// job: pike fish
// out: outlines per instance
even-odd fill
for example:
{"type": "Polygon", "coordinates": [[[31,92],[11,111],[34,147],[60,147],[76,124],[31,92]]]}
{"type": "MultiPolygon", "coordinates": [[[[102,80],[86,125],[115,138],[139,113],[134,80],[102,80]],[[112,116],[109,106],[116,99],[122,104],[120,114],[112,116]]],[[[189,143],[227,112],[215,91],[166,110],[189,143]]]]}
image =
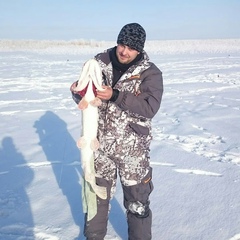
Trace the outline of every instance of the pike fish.
{"type": "Polygon", "coordinates": [[[105,91],[102,87],[102,72],[98,62],[94,59],[90,59],[84,64],[77,86],[73,90],[83,96],[78,106],[82,111],[82,135],[77,142],[77,146],[81,151],[81,155],[82,167],[84,174],[84,178],[91,186],[96,195],[103,199],[107,199],[107,192],[106,187],[98,186],[95,179],[94,160],[94,153],[100,146],[99,142],[97,138],[98,120],[98,106],[101,105],[101,100],[96,97],[96,90],[101,91],[105,91]]]}

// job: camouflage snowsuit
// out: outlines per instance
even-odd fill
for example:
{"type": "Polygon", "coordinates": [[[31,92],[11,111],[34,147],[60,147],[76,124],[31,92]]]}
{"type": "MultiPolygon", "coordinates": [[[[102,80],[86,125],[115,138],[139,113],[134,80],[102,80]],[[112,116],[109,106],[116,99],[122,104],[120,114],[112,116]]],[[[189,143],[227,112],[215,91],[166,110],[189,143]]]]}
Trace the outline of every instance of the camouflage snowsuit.
{"type": "MultiPolygon", "coordinates": [[[[113,88],[119,90],[119,96],[115,102],[105,101],[99,108],[99,116],[98,139],[100,143],[100,147],[95,153],[95,159],[96,181],[98,185],[107,187],[108,191],[108,200],[103,200],[98,197],[98,211],[96,216],[91,220],[85,224],[85,235],[88,239],[103,240],[107,230],[107,223],[109,207],[109,202],[115,190],[117,174],[119,174],[123,189],[124,197],[124,205],[127,211],[129,239],[134,240],[140,239],[147,240],[151,240],[151,211],[149,208],[149,196],[153,189],[152,179],[152,171],[149,161],[149,150],[152,137],[151,120],[159,109],[163,91],[162,76],[161,72],[154,64],[149,62],[147,54],[144,51],[142,60],[135,65],[131,66],[121,77],[113,88]],[[136,203],[135,209],[140,204],[140,210],[133,210],[131,206],[136,203]]],[[[113,72],[108,51],[99,54],[95,57],[101,66],[103,75],[103,85],[107,85],[112,86],[113,72]]]]}
{"type": "MultiPolygon", "coordinates": [[[[127,100],[126,99],[131,92],[131,98],[136,98],[136,95],[139,94],[139,89],[141,82],[141,73],[149,67],[148,61],[144,61],[139,65],[137,67],[133,66],[124,74],[113,88],[125,93],[123,99],[120,103],[107,101],[102,104],[99,108],[99,119],[98,138],[100,142],[100,148],[96,153],[95,167],[98,177],[102,177],[107,180],[116,180],[116,166],[119,171],[122,183],[127,186],[130,185],[134,185],[141,182],[141,181],[149,169],[149,146],[152,138],[151,131],[151,119],[140,115],[129,110],[124,104],[135,104],[131,99],[127,100]],[[123,109],[124,106],[127,109],[123,109]]],[[[95,57],[103,70],[104,84],[112,86],[112,66],[110,62],[107,66],[100,57],[105,54],[101,54],[95,57]]],[[[143,108],[144,107],[140,105],[135,107],[143,108]]]]}

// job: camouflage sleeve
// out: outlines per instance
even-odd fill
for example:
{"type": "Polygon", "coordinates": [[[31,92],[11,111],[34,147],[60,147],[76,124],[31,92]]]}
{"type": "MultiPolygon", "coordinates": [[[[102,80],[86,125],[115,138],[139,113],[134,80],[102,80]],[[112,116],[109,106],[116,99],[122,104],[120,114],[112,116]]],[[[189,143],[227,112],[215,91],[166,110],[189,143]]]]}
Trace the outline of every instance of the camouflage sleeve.
{"type": "Polygon", "coordinates": [[[144,117],[149,118],[153,118],[155,114],[156,114],[160,107],[163,91],[163,83],[162,72],[153,64],[150,68],[144,71],[141,75],[142,81],[140,85],[140,91],[138,95],[126,91],[124,92],[119,91],[118,97],[115,102],[120,108],[124,110],[128,110],[131,112],[136,113],[144,117]]]}

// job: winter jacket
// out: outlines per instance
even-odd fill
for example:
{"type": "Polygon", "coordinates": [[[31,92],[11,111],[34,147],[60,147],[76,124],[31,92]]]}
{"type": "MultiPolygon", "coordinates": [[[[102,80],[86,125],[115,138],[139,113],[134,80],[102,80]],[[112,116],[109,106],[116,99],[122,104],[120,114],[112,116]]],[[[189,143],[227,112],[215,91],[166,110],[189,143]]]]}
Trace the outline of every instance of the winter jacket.
{"type": "MultiPolygon", "coordinates": [[[[117,98],[112,101],[103,101],[102,105],[99,108],[99,116],[98,137],[102,151],[110,156],[114,156],[117,158],[123,158],[123,155],[136,156],[145,154],[147,156],[148,154],[150,142],[152,138],[151,124],[151,120],[160,108],[163,91],[163,86],[162,73],[156,66],[156,65],[150,62],[146,52],[143,52],[143,58],[138,62],[130,67],[121,77],[115,85],[114,88],[118,93],[117,98]]],[[[107,85],[112,86],[113,70],[109,55],[110,49],[95,56],[95,59],[99,62],[103,75],[103,85],[107,85]]],[[[80,97],[73,93],[73,99],[77,102],[79,102],[80,97]]]]}

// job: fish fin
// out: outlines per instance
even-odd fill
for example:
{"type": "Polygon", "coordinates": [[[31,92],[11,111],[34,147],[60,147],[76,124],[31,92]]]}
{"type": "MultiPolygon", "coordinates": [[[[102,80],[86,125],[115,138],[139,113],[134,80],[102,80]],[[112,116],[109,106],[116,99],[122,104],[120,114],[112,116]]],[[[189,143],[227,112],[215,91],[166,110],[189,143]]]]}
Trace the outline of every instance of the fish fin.
{"type": "Polygon", "coordinates": [[[82,110],[86,109],[88,107],[88,103],[85,99],[84,97],[79,103],[78,106],[79,109],[82,110]]]}
{"type": "Polygon", "coordinates": [[[96,138],[92,140],[90,146],[93,151],[95,151],[99,148],[100,144],[98,140],[96,139],[98,138],[96,138]]]}
{"type": "Polygon", "coordinates": [[[78,141],[77,142],[77,147],[80,149],[85,147],[87,143],[85,138],[84,137],[80,137],[78,141]]]}
{"type": "Polygon", "coordinates": [[[95,99],[90,102],[91,105],[97,107],[101,105],[102,103],[101,99],[97,97],[95,97],[95,99]]]}
{"type": "Polygon", "coordinates": [[[91,185],[94,191],[99,198],[103,199],[107,199],[107,188],[103,186],[99,186],[95,184],[91,185]]]}
{"type": "Polygon", "coordinates": [[[107,197],[107,188],[103,186],[98,186],[95,181],[95,175],[92,173],[86,173],[85,175],[85,179],[91,186],[93,190],[98,197],[102,199],[106,199],[107,197]]]}

